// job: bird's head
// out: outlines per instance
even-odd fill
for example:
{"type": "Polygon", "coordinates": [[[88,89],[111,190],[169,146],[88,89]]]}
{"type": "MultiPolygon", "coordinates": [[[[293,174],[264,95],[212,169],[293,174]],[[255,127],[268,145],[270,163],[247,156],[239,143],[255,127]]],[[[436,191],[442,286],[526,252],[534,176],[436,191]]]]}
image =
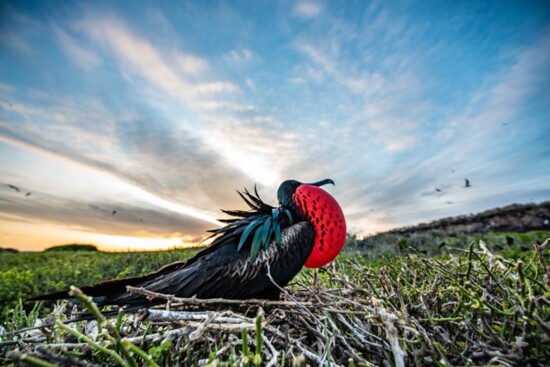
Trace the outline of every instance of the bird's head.
{"type": "Polygon", "coordinates": [[[300,219],[309,221],[313,226],[315,230],[315,241],[313,249],[305,264],[306,267],[315,268],[323,266],[332,261],[339,253],[343,247],[346,236],[346,224],[344,215],[341,208],[334,198],[320,187],[327,184],[334,184],[334,180],[326,179],[312,183],[302,183],[295,180],[287,180],[280,185],[277,195],[281,205],[292,209],[295,213],[299,215],[300,219]]]}
{"type": "Polygon", "coordinates": [[[290,179],[283,182],[279,187],[277,193],[277,197],[279,202],[281,206],[291,207],[293,203],[293,197],[299,186],[306,185],[319,187],[328,184],[334,185],[334,181],[331,179],[325,179],[317,182],[311,183],[302,183],[298,181],[290,179]]]}

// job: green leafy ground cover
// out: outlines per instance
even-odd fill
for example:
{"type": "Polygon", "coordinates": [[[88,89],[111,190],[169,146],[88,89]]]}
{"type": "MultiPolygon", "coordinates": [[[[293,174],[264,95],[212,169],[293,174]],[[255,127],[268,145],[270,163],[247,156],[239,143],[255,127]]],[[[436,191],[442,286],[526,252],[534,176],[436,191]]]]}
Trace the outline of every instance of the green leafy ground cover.
{"type": "MultiPolygon", "coordinates": [[[[45,321],[55,322],[55,326],[17,334],[8,334],[13,330],[35,325],[38,315],[42,316],[40,306],[31,311],[19,306],[11,309],[0,336],[0,364],[13,365],[16,360],[54,365],[164,366],[177,365],[241,366],[254,365],[342,365],[435,366],[514,365],[545,366],[550,362],[550,247],[533,246],[532,241],[550,233],[535,233],[518,237],[517,241],[497,252],[500,243],[490,243],[491,239],[505,238],[510,235],[486,237],[487,245],[472,241],[433,257],[400,245],[398,256],[366,257],[358,253],[344,253],[333,264],[318,271],[316,277],[308,268],[300,273],[281,304],[197,304],[187,300],[173,300],[170,312],[158,310],[140,315],[141,321],[136,321],[133,315],[123,315],[107,324],[97,312],[101,327],[87,322],[65,325],[60,322],[70,317],[60,306],[56,315],[45,321]]],[[[119,261],[109,260],[110,277],[128,271],[148,272],[160,264],[140,271],[146,260],[125,258],[126,254],[106,254],[101,256],[120,256],[119,261]],[[116,273],[114,269],[119,262],[122,270],[116,273]]],[[[127,256],[160,256],[164,255],[135,253],[127,256]]],[[[67,255],[66,261],[74,263],[75,259],[67,255]]]]}
{"type": "Polygon", "coordinates": [[[478,233],[460,233],[450,235],[441,230],[432,230],[421,232],[413,232],[407,235],[399,235],[386,232],[361,239],[351,236],[346,245],[349,250],[360,251],[366,258],[375,259],[381,256],[388,256],[392,257],[406,255],[411,247],[422,254],[436,256],[451,253],[456,249],[463,249],[467,244],[481,240],[485,242],[491,251],[504,254],[508,256],[514,256],[514,254],[532,250],[532,241],[544,242],[550,235],[550,231],[539,230],[524,232],[500,232],[478,233]]]}
{"type": "Polygon", "coordinates": [[[176,261],[184,260],[195,254],[197,250],[178,250],[147,252],[89,252],[57,251],[17,253],[0,253],[0,324],[19,301],[19,299],[25,299],[42,294],[67,289],[71,285],[80,286],[93,283],[107,279],[144,275],[166,264],[176,261]]]}

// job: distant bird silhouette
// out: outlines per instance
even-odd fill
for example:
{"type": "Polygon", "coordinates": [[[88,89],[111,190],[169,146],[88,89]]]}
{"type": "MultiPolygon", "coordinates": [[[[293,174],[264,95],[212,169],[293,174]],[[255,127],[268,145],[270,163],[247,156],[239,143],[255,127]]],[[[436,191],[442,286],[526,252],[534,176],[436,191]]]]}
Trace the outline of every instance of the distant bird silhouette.
{"type": "Polygon", "coordinates": [[[447,204],[453,204],[453,202],[451,201],[446,201],[447,204]]]}
{"type": "Polygon", "coordinates": [[[115,210],[114,210],[112,211],[112,215],[114,215],[118,212],[115,210]]]}
{"type": "Polygon", "coordinates": [[[14,190],[18,193],[20,192],[20,191],[19,187],[9,184],[8,186],[7,184],[8,187],[14,190]]]}
{"type": "Polygon", "coordinates": [[[468,179],[464,179],[465,183],[465,186],[463,187],[469,188],[467,187],[471,187],[470,181],[468,179]]]}
{"type": "Polygon", "coordinates": [[[24,195],[27,197],[31,195],[31,192],[28,192],[24,195]]]}
{"type": "Polygon", "coordinates": [[[439,192],[443,191],[441,189],[437,188],[435,188],[435,191],[439,192]]]}
{"type": "MultiPolygon", "coordinates": [[[[251,194],[246,190],[239,194],[251,210],[223,210],[233,219],[224,219],[225,226],[211,231],[212,244],[188,260],[173,263],[145,276],[105,281],[80,288],[99,305],[113,305],[126,306],[125,311],[134,311],[142,307],[166,302],[162,300],[147,300],[143,295],[127,292],[126,286],[142,287],[151,291],[183,297],[245,299],[252,298],[277,299],[280,295],[280,288],[286,286],[303,267],[316,268],[326,265],[336,257],[343,247],[346,237],[346,222],[341,208],[334,198],[319,187],[328,184],[335,184],[332,180],[326,179],[318,182],[307,184],[292,180],[283,181],[277,192],[279,207],[274,207],[262,201],[256,190],[251,194]]],[[[67,290],[37,297],[32,300],[62,299],[71,298],[67,290]]]]}

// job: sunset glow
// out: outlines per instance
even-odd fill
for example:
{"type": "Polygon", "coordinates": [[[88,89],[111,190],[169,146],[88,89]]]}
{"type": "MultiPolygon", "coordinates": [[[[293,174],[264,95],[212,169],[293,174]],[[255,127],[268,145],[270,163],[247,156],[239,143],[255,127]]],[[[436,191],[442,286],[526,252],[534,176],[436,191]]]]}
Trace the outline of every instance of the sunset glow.
{"type": "Polygon", "coordinates": [[[95,244],[100,250],[107,251],[150,251],[197,246],[198,243],[188,236],[168,238],[158,238],[149,236],[145,233],[141,235],[131,236],[120,236],[97,233],[91,233],[82,229],[66,227],[61,225],[44,222],[38,223],[28,223],[22,222],[23,218],[11,217],[1,217],[2,225],[9,225],[9,233],[3,232],[0,236],[1,243],[9,243],[14,248],[24,251],[37,251],[54,245],[74,243],[77,238],[79,243],[86,244],[95,244]]]}

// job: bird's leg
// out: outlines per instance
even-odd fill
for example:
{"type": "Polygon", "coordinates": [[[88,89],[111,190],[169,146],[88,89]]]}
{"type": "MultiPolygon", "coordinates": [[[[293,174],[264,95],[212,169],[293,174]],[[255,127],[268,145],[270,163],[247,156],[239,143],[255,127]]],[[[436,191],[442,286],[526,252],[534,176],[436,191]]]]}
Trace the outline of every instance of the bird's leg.
{"type": "Polygon", "coordinates": [[[313,271],[313,275],[312,290],[315,292],[319,291],[318,290],[318,283],[317,268],[314,268],[313,271]]]}

